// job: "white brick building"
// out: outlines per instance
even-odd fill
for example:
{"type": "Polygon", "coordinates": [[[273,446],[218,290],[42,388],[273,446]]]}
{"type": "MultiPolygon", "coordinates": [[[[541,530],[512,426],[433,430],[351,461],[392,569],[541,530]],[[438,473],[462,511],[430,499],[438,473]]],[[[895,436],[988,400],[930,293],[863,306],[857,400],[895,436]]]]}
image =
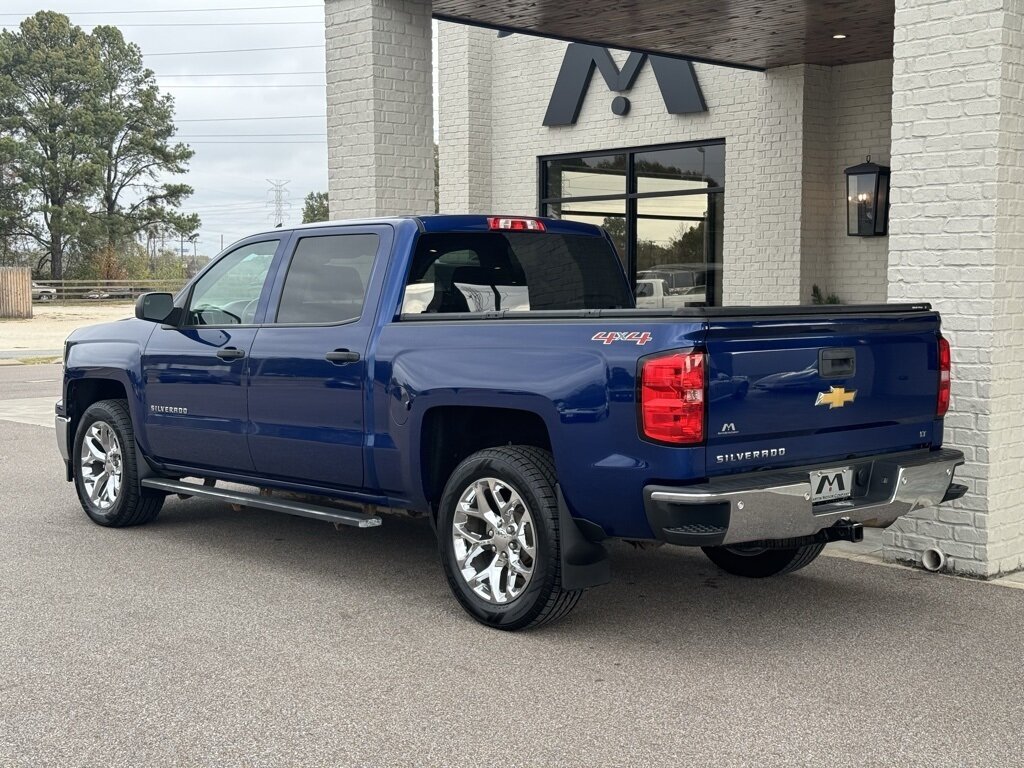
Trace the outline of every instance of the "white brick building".
{"type": "MultiPolygon", "coordinates": [[[[704,2],[685,10],[669,0],[605,9],[575,0],[525,2],[483,0],[327,0],[331,208],[335,217],[432,210],[430,18],[441,18],[438,38],[440,211],[537,213],[578,218],[615,227],[630,268],[642,278],[673,272],[672,263],[710,262],[708,300],[728,304],[808,304],[814,284],[848,303],[924,300],[939,308],[954,349],[954,398],[946,426],[947,443],[966,452],[968,464],[957,473],[972,489],[960,502],[920,514],[889,530],[886,553],[893,559],[916,560],[927,547],[939,547],[957,571],[986,576],[1024,568],[1024,239],[1024,157],[1024,2],[1012,0],[895,0],[868,0],[855,6],[798,2],[735,3],[727,14],[704,2]],[[707,110],[670,115],[650,58],[626,89],[610,90],[601,71],[594,71],[574,125],[545,126],[545,119],[569,40],[692,58],[707,110]],[[889,236],[848,237],[845,170],[868,157],[893,169],[889,236]],[[612,113],[615,96],[628,98],[627,114],[612,113]],[[518,33],[499,37],[493,26],[518,33]]],[[[618,71],[627,71],[629,53],[611,50],[618,71]]]]}

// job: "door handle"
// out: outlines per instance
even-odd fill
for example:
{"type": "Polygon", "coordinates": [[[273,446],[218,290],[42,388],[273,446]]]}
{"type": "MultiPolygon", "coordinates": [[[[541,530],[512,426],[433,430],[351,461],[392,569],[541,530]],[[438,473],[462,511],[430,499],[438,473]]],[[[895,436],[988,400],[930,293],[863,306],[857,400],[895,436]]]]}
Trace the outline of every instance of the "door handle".
{"type": "Polygon", "coordinates": [[[325,357],[326,360],[336,365],[342,365],[359,361],[360,357],[359,353],[344,349],[339,349],[328,353],[325,357]]]}
{"type": "Polygon", "coordinates": [[[222,360],[233,360],[243,358],[245,357],[245,352],[234,347],[229,347],[219,350],[215,355],[222,360]]]}
{"type": "Polygon", "coordinates": [[[856,362],[855,350],[851,348],[828,348],[819,350],[819,375],[823,378],[848,378],[855,376],[856,362]]]}

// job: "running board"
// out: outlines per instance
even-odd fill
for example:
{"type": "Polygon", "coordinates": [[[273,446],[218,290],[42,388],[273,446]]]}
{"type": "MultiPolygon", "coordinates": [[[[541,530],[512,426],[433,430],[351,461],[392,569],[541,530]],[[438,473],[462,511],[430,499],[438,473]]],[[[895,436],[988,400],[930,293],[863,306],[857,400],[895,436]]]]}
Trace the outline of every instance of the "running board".
{"type": "Polygon", "coordinates": [[[293,500],[282,499],[250,493],[228,490],[179,481],[159,478],[147,478],[140,481],[143,487],[175,494],[215,499],[226,503],[278,512],[362,528],[376,527],[382,524],[381,517],[293,500]]]}

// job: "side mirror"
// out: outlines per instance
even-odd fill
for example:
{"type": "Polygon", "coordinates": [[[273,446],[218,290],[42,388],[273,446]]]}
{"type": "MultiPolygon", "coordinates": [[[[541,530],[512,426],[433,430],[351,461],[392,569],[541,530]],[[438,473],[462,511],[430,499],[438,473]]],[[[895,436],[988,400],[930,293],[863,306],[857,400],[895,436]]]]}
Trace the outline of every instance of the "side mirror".
{"type": "Polygon", "coordinates": [[[165,323],[175,311],[173,295],[169,293],[155,293],[144,293],[136,300],[135,313],[136,318],[150,322],[165,323]]]}

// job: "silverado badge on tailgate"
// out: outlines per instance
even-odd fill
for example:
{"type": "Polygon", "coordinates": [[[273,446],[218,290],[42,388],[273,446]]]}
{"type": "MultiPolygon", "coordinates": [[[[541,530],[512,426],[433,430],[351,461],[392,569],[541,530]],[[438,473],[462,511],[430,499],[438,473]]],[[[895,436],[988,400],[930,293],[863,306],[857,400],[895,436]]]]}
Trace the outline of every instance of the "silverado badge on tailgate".
{"type": "Polygon", "coordinates": [[[853,403],[857,394],[857,390],[847,391],[842,387],[836,387],[832,386],[828,393],[818,393],[815,402],[815,406],[828,405],[830,410],[843,407],[848,403],[853,403]]]}

